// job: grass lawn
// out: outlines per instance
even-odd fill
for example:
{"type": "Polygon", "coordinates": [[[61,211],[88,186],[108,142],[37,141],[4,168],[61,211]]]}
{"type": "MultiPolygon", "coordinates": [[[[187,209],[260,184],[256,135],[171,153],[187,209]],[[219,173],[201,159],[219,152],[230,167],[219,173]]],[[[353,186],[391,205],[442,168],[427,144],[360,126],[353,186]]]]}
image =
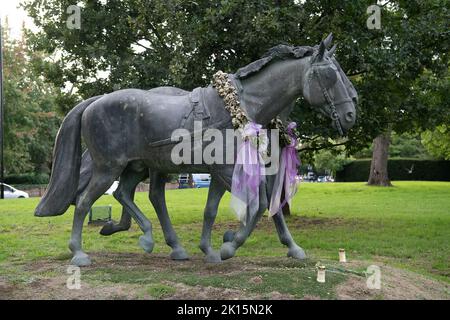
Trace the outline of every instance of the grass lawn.
{"type": "MultiPolygon", "coordinates": [[[[393,188],[368,187],[362,183],[302,184],[292,206],[292,216],[287,219],[288,226],[296,241],[314,261],[336,261],[339,248],[345,248],[349,260],[380,261],[399,268],[410,270],[446,283],[450,283],[450,182],[395,182],[393,188]]],[[[25,264],[51,259],[68,263],[70,256],[67,246],[70,235],[73,207],[63,216],[47,218],[37,218],[32,215],[39,198],[0,201],[0,277],[7,272],[14,281],[26,272],[25,264]]],[[[203,211],[208,189],[184,189],[167,191],[167,204],[172,221],[182,243],[191,255],[200,261],[200,251],[198,247],[201,232],[203,211]]],[[[117,253],[126,254],[144,255],[137,244],[141,232],[134,223],[131,230],[108,237],[98,235],[99,227],[86,226],[84,233],[84,248],[87,253],[91,253],[94,263],[96,254],[100,256],[117,253]]],[[[268,259],[269,264],[286,255],[287,249],[279,243],[273,223],[265,216],[244,246],[237,251],[237,261],[250,261],[255,257],[268,259]]],[[[137,204],[153,223],[156,255],[165,257],[171,250],[166,246],[156,215],[147,198],[147,193],[137,193],[136,198],[137,204]]],[[[223,233],[229,229],[236,229],[238,224],[229,207],[229,193],[222,200],[212,239],[217,250],[220,246],[223,233]]],[[[131,285],[140,279],[139,272],[125,277],[101,262],[99,257],[100,267],[89,272],[92,281],[103,281],[106,273],[109,282],[122,281],[131,285]]],[[[142,295],[149,294],[158,299],[175,290],[169,285],[161,285],[167,278],[160,274],[160,278],[148,279],[146,290],[142,295]]],[[[216,285],[225,282],[225,278],[213,273],[200,278],[191,275],[182,277],[185,285],[216,285]]],[[[113,204],[113,219],[119,220],[121,208],[112,196],[103,196],[95,205],[113,204]]],[[[287,277],[287,283],[267,289],[272,291],[280,287],[288,287],[293,282],[287,277]]],[[[271,284],[270,271],[266,272],[264,283],[271,284]]],[[[253,285],[249,285],[248,292],[260,292],[253,285]]],[[[338,283],[340,278],[338,274],[329,278],[338,283]]],[[[326,291],[313,293],[323,298],[326,291]]],[[[258,276],[257,272],[250,270],[248,275],[258,276]]],[[[239,283],[241,279],[235,277],[233,281],[226,281],[239,283]]],[[[314,268],[311,261],[307,268],[314,268]]],[[[312,272],[305,279],[314,277],[312,272]]],[[[195,263],[188,266],[198,268],[195,263]]],[[[181,276],[173,275],[174,280],[181,276]]]]}

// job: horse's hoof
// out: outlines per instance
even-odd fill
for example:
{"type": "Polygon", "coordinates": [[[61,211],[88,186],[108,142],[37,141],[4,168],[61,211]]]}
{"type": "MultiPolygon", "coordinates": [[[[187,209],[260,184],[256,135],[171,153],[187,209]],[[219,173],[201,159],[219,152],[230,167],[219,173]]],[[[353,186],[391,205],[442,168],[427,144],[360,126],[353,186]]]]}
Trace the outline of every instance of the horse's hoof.
{"type": "Polygon", "coordinates": [[[222,260],[226,260],[233,257],[235,254],[236,249],[234,247],[231,242],[226,242],[222,245],[220,253],[221,257],[222,260]]]}
{"type": "Polygon", "coordinates": [[[303,249],[302,248],[298,246],[294,246],[288,250],[287,256],[298,260],[304,260],[307,258],[305,253],[303,249]]]}
{"type": "Polygon", "coordinates": [[[150,238],[151,239],[146,238],[148,237],[144,235],[139,238],[139,243],[142,248],[143,248],[145,252],[150,253],[153,251],[154,245],[154,241],[150,238]]]}
{"type": "Polygon", "coordinates": [[[235,236],[235,232],[231,230],[229,230],[225,232],[223,236],[223,243],[230,242],[232,242],[233,241],[235,236]]]}
{"type": "Polygon", "coordinates": [[[106,236],[113,235],[111,234],[115,233],[115,225],[112,221],[108,221],[102,228],[99,233],[100,233],[100,235],[106,236]]]}
{"type": "Polygon", "coordinates": [[[82,252],[77,252],[73,257],[71,261],[71,265],[74,265],[79,267],[83,267],[91,265],[91,261],[89,257],[86,253],[82,252]]]}
{"type": "Polygon", "coordinates": [[[189,257],[187,253],[184,248],[179,248],[175,249],[171,252],[170,257],[172,260],[176,260],[180,261],[185,260],[189,260],[189,257]]]}
{"type": "Polygon", "coordinates": [[[206,263],[210,263],[214,264],[221,263],[222,261],[221,257],[218,252],[214,251],[211,251],[210,253],[205,256],[205,261],[206,263]]]}

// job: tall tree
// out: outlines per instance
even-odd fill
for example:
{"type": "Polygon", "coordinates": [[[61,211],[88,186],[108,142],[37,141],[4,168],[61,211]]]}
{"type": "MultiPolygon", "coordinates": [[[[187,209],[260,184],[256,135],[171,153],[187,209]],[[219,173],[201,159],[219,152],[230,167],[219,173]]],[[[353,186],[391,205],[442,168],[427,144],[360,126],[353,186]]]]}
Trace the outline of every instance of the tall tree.
{"type": "Polygon", "coordinates": [[[8,26],[3,27],[4,51],[4,82],[5,104],[5,168],[6,174],[33,173],[49,173],[53,141],[57,131],[61,117],[55,112],[57,104],[56,99],[58,92],[54,87],[43,80],[39,73],[35,72],[34,64],[42,61],[44,57],[41,53],[29,51],[25,38],[17,40],[11,38],[8,33],[8,26]]]}
{"type": "MultiPolygon", "coordinates": [[[[83,98],[127,87],[149,88],[161,85],[173,85],[188,89],[207,84],[216,70],[234,72],[237,68],[257,59],[270,47],[280,43],[303,45],[315,45],[332,31],[338,44],[337,57],[345,71],[351,75],[360,95],[357,124],[346,139],[336,140],[328,119],[322,119],[313,108],[296,108],[297,112],[293,115],[299,124],[306,143],[303,156],[307,158],[316,150],[344,145],[348,153],[353,153],[368,145],[376,137],[394,129],[397,133],[435,126],[445,119],[442,115],[449,112],[447,106],[435,104],[429,105],[421,98],[429,91],[430,83],[447,76],[449,44],[449,13],[448,2],[444,0],[398,0],[384,1],[381,7],[381,30],[367,28],[367,9],[373,0],[350,1],[332,0],[281,1],[265,0],[250,1],[240,0],[207,1],[159,0],[113,0],[103,1],[89,0],[77,1],[81,6],[81,29],[67,29],[67,8],[74,3],[69,0],[28,0],[25,6],[37,26],[42,29],[31,38],[34,48],[53,54],[59,59],[42,65],[43,74],[58,86],[65,87],[69,83],[77,89],[72,91],[83,98]],[[428,82],[422,83],[418,80],[426,73],[428,82]]],[[[374,159],[374,167],[386,168],[386,153],[382,153],[374,159]]],[[[73,107],[74,94],[60,104],[65,111],[73,107]]],[[[370,179],[375,184],[385,184],[385,178],[370,179]]],[[[379,140],[386,145],[390,139],[379,140]]],[[[386,146],[375,150],[386,150],[386,146]]],[[[300,99],[297,104],[305,103],[300,99]]]]}
{"type": "Polygon", "coordinates": [[[388,1],[383,12],[382,28],[379,32],[377,40],[376,52],[377,68],[373,68],[364,75],[364,79],[368,79],[374,93],[370,95],[364,95],[364,99],[371,98],[371,103],[378,108],[377,120],[382,122],[375,127],[378,133],[373,142],[374,146],[369,181],[369,185],[391,186],[387,173],[387,163],[390,140],[392,130],[398,133],[423,129],[435,125],[446,117],[439,118],[438,114],[445,115],[448,111],[445,105],[438,105],[427,102],[423,97],[430,97],[427,87],[441,77],[448,77],[448,55],[449,43],[446,28],[448,31],[448,3],[437,1],[418,1],[398,2],[388,1]],[[426,82],[420,81],[423,75],[427,75],[426,82]]]}

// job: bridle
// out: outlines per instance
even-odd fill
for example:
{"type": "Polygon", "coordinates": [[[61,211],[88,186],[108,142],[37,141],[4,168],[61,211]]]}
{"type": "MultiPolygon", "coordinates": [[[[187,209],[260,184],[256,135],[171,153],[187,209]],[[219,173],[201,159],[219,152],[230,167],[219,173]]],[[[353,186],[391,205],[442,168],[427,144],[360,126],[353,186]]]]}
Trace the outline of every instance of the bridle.
{"type": "Polygon", "coordinates": [[[330,117],[334,123],[339,134],[339,135],[343,136],[344,134],[341,124],[339,114],[337,113],[336,106],[346,103],[352,102],[352,99],[345,99],[336,103],[331,98],[327,88],[323,83],[323,81],[321,73],[317,71],[315,67],[328,65],[330,63],[313,63],[311,66],[312,71],[309,78],[309,82],[311,82],[313,75],[317,75],[318,82],[326,102],[326,104],[321,107],[330,117]]]}

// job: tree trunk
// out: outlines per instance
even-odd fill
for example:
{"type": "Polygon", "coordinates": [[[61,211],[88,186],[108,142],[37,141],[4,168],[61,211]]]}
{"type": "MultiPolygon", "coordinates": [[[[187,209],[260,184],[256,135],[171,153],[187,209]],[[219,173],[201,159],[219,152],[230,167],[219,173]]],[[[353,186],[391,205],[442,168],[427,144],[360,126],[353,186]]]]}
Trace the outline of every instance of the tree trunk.
{"type": "Polygon", "coordinates": [[[368,185],[383,186],[392,186],[388,176],[388,162],[390,139],[390,129],[387,132],[380,135],[375,138],[373,142],[373,153],[372,158],[369,178],[368,185]]]}

